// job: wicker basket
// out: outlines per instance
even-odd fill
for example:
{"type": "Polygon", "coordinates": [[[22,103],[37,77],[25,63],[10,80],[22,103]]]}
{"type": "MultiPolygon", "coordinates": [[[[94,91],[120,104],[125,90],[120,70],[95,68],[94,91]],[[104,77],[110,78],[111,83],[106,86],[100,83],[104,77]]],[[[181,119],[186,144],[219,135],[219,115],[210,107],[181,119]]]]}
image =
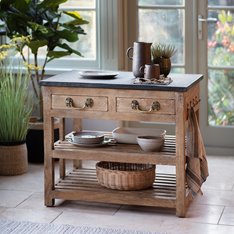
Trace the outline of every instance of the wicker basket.
{"type": "Polygon", "coordinates": [[[27,154],[27,150],[26,143],[24,143],[24,144],[12,146],[4,146],[0,145],[0,175],[11,176],[15,175],[19,175],[27,172],[28,166],[27,154]]]}
{"type": "Polygon", "coordinates": [[[155,165],[145,164],[120,163],[112,162],[98,162],[96,165],[97,179],[99,184],[105,187],[113,189],[122,190],[138,190],[145,189],[151,187],[155,179],[155,165]]]}

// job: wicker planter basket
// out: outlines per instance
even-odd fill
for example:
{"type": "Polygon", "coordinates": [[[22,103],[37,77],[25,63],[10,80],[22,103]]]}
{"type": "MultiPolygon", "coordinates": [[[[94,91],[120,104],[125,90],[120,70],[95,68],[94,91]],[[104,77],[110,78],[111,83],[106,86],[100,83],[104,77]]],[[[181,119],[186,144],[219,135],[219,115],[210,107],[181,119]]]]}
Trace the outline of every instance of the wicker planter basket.
{"type": "Polygon", "coordinates": [[[11,146],[4,146],[0,145],[0,175],[10,176],[22,174],[26,172],[28,168],[27,151],[26,143],[23,144],[11,146]]]}
{"type": "Polygon", "coordinates": [[[143,164],[122,163],[110,162],[98,162],[96,165],[96,170],[98,183],[103,186],[108,188],[120,190],[138,190],[145,189],[151,187],[155,179],[155,165],[143,164]]]}

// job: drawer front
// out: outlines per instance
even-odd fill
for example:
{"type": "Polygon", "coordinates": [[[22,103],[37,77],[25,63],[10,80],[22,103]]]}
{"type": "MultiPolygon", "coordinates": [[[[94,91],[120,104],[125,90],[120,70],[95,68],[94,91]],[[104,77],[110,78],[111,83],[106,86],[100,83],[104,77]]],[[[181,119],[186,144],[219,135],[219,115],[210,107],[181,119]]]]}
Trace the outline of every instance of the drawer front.
{"type": "Polygon", "coordinates": [[[124,98],[119,97],[118,99],[117,97],[117,112],[134,113],[140,113],[159,114],[165,114],[174,115],[175,113],[175,100],[173,99],[159,99],[153,98],[155,99],[149,98],[130,98],[122,97],[124,98]]]}
{"type": "Polygon", "coordinates": [[[52,95],[52,109],[72,109],[88,111],[96,111],[107,112],[108,110],[108,99],[107,97],[103,97],[80,95],[66,95],[68,96],[62,95],[52,95]]]}

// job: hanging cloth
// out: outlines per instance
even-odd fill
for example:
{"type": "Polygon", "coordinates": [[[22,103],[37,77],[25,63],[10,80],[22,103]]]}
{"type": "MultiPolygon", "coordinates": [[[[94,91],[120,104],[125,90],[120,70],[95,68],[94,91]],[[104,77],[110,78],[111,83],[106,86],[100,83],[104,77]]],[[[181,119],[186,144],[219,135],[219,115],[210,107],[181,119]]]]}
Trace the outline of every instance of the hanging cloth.
{"type": "Polygon", "coordinates": [[[189,189],[191,189],[193,197],[197,194],[202,194],[201,187],[202,185],[206,180],[209,174],[208,169],[208,165],[206,157],[206,153],[203,141],[198,122],[196,114],[193,107],[189,108],[188,118],[187,139],[187,153],[186,160],[187,164],[186,171],[186,176],[187,182],[189,189]]]}

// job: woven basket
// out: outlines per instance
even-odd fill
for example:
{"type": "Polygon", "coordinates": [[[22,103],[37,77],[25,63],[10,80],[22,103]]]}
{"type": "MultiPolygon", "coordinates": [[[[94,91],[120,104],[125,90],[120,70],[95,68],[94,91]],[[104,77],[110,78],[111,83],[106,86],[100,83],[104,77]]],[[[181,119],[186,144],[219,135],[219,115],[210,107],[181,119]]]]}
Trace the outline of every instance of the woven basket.
{"type": "Polygon", "coordinates": [[[138,190],[145,189],[151,187],[155,179],[155,165],[145,164],[118,163],[114,162],[98,162],[96,165],[96,170],[98,183],[103,186],[109,188],[119,190],[138,190]]]}
{"type": "Polygon", "coordinates": [[[4,146],[0,145],[0,175],[2,175],[9,176],[22,174],[26,172],[28,168],[27,151],[26,143],[24,143],[24,144],[12,146],[4,146]]]}

